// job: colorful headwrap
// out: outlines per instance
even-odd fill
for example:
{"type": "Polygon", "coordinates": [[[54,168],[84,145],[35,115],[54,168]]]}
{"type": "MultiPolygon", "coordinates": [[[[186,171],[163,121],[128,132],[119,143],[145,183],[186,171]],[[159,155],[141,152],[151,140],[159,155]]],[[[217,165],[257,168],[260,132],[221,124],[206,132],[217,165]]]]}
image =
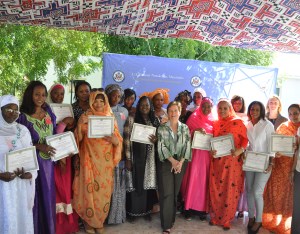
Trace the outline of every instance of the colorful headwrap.
{"type": "Polygon", "coordinates": [[[154,91],[150,92],[146,92],[142,93],[139,97],[146,96],[150,98],[152,100],[155,95],[160,94],[162,95],[164,100],[164,104],[168,104],[170,102],[169,99],[169,93],[168,95],[169,89],[159,88],[155,89],[154,91]]]}
{"type": "Polygon", "coordinates": [[[56,89],[61,89],[65,90],[64,86],[58,83],[57,84],[53,84],[48,91],[47,103],[53,103],[53,101],[51,97],[51,92],[56,89]]]}
{"type": "Polygon", "coordinates": [[[97,91],[93,91],[95,92],[91,92],[89,98],[89,104],[91,111],[92,109],[93,114],[97,115],[106,116],[113,116],[112,110],[111,110],[108,99],[107,95],[103,92],[97,91]],[[104,107],[104,111],[102,112],[98,112],[93,108],[93,104],[95,101],[98,94],[102,94],[104,97],[104,103],[105,103],[104,107]]]}
{"type": "Polygon", "coordinates": [[[218,102],[217,107],[218,109],[219,104],[222,102],[226,102],[228,104],[229,108],[229,116],[233,117],[234,116],[235,118],[236,114],[234,110],[230,100],[226,98],[220,98],[218,102]]]}

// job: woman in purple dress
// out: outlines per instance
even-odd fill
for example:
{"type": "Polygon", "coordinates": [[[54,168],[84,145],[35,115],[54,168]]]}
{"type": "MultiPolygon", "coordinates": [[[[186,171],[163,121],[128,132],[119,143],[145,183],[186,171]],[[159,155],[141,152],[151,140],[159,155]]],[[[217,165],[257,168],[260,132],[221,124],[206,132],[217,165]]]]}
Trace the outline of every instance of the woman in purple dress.
{"type": "Polygon", "coordinates": [[[50,108],[45,101],[47,97],[47,90],[45,85],[39,81],[31,81],[24,92],[23,99],[20,109],[21,113],[18,122],[28,128],[30,132],[33,144],[37,150],[37,156],[39,167],[38,175],[36,181],[36,193],[33,210],[34,224],[34,230],[35,234],[55,234],[55,222],[56,218],[55,203],[54,165],[50,157],[54,155],[56,149],[46,144],[45,137],[55,134],[56,122],[56,118],[50,108]]]}

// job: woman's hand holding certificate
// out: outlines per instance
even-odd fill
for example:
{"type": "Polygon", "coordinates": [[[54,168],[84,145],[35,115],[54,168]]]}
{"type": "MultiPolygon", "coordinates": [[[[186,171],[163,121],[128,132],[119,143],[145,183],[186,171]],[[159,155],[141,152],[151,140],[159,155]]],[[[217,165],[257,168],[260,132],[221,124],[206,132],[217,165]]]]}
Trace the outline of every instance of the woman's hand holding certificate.
{"type": "Polygon", "coordinates": [[[151,142],[156,139],[152,136],[155,135],[156,131],[156,128],[151,126],[135,123],[134,122],[132,130],[130,141],[132,141],[147,144],[154,144],[151,142]],[[150,140],[152,139],[152,141],[150,140]]]}
{"type": "Polygon", "coordinates": [[[78,152],[78,150],[77,145],[75,141],[74,134],[71,132],[65,132],[67,133],[63,133],[50,136],[46,138],[46,140],[47,144],[55,148],[56,149],[55,154],[50,158],[54,161],[56,161],[66,157],[70,155],[71,154],[77,154],[78,152]]]}
{"type": "Polygon", "coordinates": [[[283,156],[288,156],[292,157],[294,152],[295,137],[293,136],[289,136],[276,134],[272,134],[271,137],[271,152],[280,154],[280,156],[285,155],[283,156]]]}
{"type": "Polygon", "coordinates": [[[211,138],[214,136],[211,134],[206,134],[199,131],[195,131],[194,134],[192,144],[192,148],[196,149],[207,150],[211,150],[211,138]]]}
{"type": "Polygon", "coordinates": [[[220,157],[227,156],[232,154],[232,149],[236,149],[234,147],[234,143],[233,136],[230,134],[227,135],[218,137],[211,138],[211,140],[212,154],[214,158],[220,157]]]}
{"type": "Polygon", "coordinates": [[[22,167],[25,172],[38,170],[39,168],[36,155],[36,146],[31,146],[33,147],[29,147],[18,150],[12,151],[6,154],[5,161],[6,171],[9,172],[14,172],[22,167]]]}
{"type": "Polygon", "coordinates": [[[261,153],[257,152],[247,151],[246,154],[246,158],[243,165],[243,170],[246,171],[263,172],[267,169],[269,161],[269,155],[265,153],[261,153]]]}
{"type": "Polygon", "coordinates": [[[108,116],[88,116],[88,137],[91,138],[101,138],[105,136],[110,136],[113,134],[114,128],[114,117],[108,116]]]}

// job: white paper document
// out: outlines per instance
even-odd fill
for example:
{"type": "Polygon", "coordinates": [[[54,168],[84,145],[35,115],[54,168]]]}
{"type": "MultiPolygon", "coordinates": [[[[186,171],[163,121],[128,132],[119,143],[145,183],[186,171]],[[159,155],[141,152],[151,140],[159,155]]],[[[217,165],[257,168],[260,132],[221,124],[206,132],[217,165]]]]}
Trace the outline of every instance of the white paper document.
{"type": "Polygon", "coordinates": [[[234,143],[233,136],[230,134],[228,134],[228,135],[216,137],[211,138],[211,144],[212,150],[216,150],[217,152],[215,156],[214,156],[215,158],[220,157],[231,155],[231,150],[234,149],[234,143]]]}
{"type": "Polygon", "coordinates": [[[88,116],[88,137],[91,138],[101,138],[105,136],[110,136],[113,134],[114,128],[114,117],[109,116],[88,116]]]}
{"type": "Polygon", "coordinates": [[[36,153],[36,147],[34,146],[30,146],[32,147],[29,147],[18,150],[13,151],[6,154],[5,161],[6,171],[9,172],[14,172],[17,168],[22,169],[23,166],[25,172],[35,171],[40,169],[39,168],[36,153]]]}
{"type": "Polygon", "coordinates": [[[261,153],[257,152],[247,151],[246,154],[246,158],[243,165],[243,170],[246,171],[264,172],[267,169],[269,161],[269,155],[265,153],[261,153]]]}
{"type": "Polygon", "coordinates": [[[192,144],[192,148],[196,149],[207,150],[211,150],[211,140],[213,136],[212,134],[204,134],[198,131],[195,131],[194,134],[192,144]]]}
{"type": "Polygon", "coordinates": [[[69,117],[74,117],[72,106],[71,104],[62,104],[53,103],[49,104],[56,117],[56,121],[57,123],[61,122],[64,118],[69,117]]]}
{"type": "Polygon", "coordinates": [[[78,152],[78,150],[77,145],[74,136],[75,135],[71,132],[64,132],[66,133],[57,134],[46,138],[46,143],[56,149],[56,152],[53,157],[50,158],[54,161],[56,161],[69,156],[71,154],[77,154],[78,152]]]}
{"type": "Polygon", "coordinates": [[[131,141],[147,144],[152,144],[152,143],[149,139],[150,134],[151,135],[155,135],[156,131],[156,127],[146,125],[135,123],[134,122],[131,134],[130,142],[131,141]]]}

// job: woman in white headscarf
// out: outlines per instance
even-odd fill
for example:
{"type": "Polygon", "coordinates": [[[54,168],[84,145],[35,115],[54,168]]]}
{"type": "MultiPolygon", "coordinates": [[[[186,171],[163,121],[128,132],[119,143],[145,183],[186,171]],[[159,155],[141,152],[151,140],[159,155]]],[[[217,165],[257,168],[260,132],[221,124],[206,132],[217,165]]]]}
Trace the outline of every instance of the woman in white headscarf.
{"type": "Polygon", "coordinates": [[[13,172],[6,172],[5,167],[5,154],[12,151],[28,147],[32,145],[31,136],[27,128],[24,126],[15,122],[19,115],[19,102],[13,95],[5,95],[0,98],[1,115],[0,113],[0,212],[0,233],[24,233],[28,234],[34,232],[33,223],[33,215],[32,210],[34,198],[35,184],[36,173],[25,173],[23,169],[20,168],[13,172]]]}

